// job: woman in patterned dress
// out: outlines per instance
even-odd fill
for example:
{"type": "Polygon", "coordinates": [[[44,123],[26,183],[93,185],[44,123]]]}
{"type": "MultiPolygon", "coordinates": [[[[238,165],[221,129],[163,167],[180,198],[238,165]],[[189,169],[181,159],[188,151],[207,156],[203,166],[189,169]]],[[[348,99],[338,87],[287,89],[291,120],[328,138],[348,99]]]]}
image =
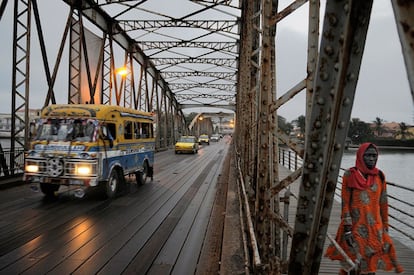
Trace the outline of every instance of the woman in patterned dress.
{"type": "MultiPolygon", "coordinates": [[[[356,269],[349,274],[366,274],[373,275],[378,269],[389,270],[395,269],[397,273],[403,272],[403,268],[398,264],[396,257],[396,252],[391,238],[388,233],[388,203],[387,198],[386,183],[384,175],[376,166],[378,155],[378,149],[373,143],[364,143],[358,148],[356,159],[356,166],[346,171],[343,177],[342,190],[342,205],[341,222],[338,228],[336,237],[336,241],[339,245],[352,260],[358,264],[356,269]]],[[[327,249],[326,256],[333,260],[345,261],[345,258],[340,254],[335,246],[332,244],[327,249]]],[[[342,268],[339,274],[348,274],[342,268]]]]}

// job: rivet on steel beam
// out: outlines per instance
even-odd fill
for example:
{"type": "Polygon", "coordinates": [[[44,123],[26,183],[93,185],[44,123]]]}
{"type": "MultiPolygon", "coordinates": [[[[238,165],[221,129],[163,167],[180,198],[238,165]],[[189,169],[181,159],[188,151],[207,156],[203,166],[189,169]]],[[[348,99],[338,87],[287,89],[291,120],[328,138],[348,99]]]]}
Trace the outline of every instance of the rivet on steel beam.
{"type": "Polygon", "coordinates": [[[334,52],[333,47],[329,45],[324,48],[324,52],[329,56],[331,56],[334,52]]]}
{"type": "Polygon", "coordinates": [[[340,150],[342,146],[341,144],[337,143],[336,143],[334,147],[334,150],[340,150]]]}
{"type": "Polygon", "coordinates": [[[335,90],[333,89],[330,90],[330,95],[333,96],[335,95],[335,90]]]}
{"type": "Polygon", "coordinates": [[[318,178],[320,177],[315,177],[314,183],[317,184],[319,184],[320,179],[318,178]]]}
{"type": "Polygon", "coordinates": [[[325,80],[324,81],[328,80],[329,76],[329,74],[325,72],[322,72],[320,76],[321,80],[325,80]]]}
{"type": "Polygon", "coordinates": [[[307,166],[308,169],[313,169],[314,167],[315,166],[311,163],[310,162],[307,166]]]}
{"type": "Polygon", "coordinates": [[[332,26],[336,25],[338,21],[336,16],[335,16],[331,14],[329,17],[329,22],[331,25],[332,26]]]}
{"type": "Polygon", "coordinates": [[[317,103],[320,105],[324,105],[325,101],[323,97],[319,97],[317,100],[317,103]]]}
{"type": "Polygon", "coordinates": [[[349,4],[345,4],[344,6],[344,10],[345,12],[349,12],[349,4]]]}
{"type": "Polygon", "coordinates": [[[337,165],[336,164],[332,164],[330,168],[331,171],[333,171],[337,169],[337,165]]]}
{"type": "Polygon", "coordinates": [[[352,80],[351,81],[355,80],[356,77],[354,73],[352,73],[348,76],[348,80],[352,80]]]}
{"type": "Polygon", "coordinates": [[[317,129],[321,128],[322,124],[318,119],[317,121],[315,121],[314,125],[316,129],[317,129]]]}
{"type": "Polygon", "coordinates": [[[347,106],[351,104],[351,99],[348,97],[346,97],[343,102],[343,106],[347,106]]]}
{"type": "Polygon", "coordinates": [[[318,144],[316,142],[312,142],[311,145],[311,146],[313,149],[317,149],[318,148],[318,144]]]}
{"type": "Polygon", "coordinates": [[[323,165],[324,161],[323,157],[319,157],[318,160],[321,165],[322,163],[323,165]]]}
{"type": "Polygon", "coordinates": [[[341,121],[338,126],[339,128],[340,129],[341,129],[345,128],[346,124],[344,121],[341,121]]]}
{"type": "Polygon", "coordinates": [[[331,117],[331,115],[329,112],[326,117],[326,120],[329,121],[330,121],[331,117]]]}

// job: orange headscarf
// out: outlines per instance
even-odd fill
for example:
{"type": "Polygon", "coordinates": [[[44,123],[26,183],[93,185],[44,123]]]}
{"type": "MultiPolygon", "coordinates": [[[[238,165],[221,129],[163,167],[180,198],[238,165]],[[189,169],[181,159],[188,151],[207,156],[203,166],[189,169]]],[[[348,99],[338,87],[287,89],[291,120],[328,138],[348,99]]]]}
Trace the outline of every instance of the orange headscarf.
{"type": "Polygon", "coordinates": [[[363,156],[366,150],[370,147],[374,148],[378,154],[378,149],[375,144],[371,143],[363,143],[359,148],[357,152],[356,159],[356,163],[355,167],[349,168],[351,173],[349,182],[348,187],[355,188],[360,190],[364,190],[370,187],[374,183],[374,179],[376,175],[378,175],[379,171],[376,167],[369,169],[366,165],[364,161],[363,156]]]}

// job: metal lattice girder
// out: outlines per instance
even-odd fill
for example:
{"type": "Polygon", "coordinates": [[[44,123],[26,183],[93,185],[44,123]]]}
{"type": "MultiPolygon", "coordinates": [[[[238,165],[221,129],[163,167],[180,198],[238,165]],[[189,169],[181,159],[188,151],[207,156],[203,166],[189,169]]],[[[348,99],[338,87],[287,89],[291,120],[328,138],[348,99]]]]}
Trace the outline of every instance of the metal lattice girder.
{"type": "Polygon", "coordinates": [[[199,83],[169,83],[169,87],[173,90],[190,90],[194,88],[203,88],[218,89],[222,91],[229,92],[235,92],[235,84],[217,84],[199,83]]]}
{"type": "Polygon", "coordinates": [[[232,102],[234,99],[234,95],[228,95],[218,94],[216,95],[201,93],[190,94],[176,93],[175,96],[178,101],[191,100],[197,98],[209,98],[220,99],[220,100],[232,102]]]}
{"type": "Polygon", "coordinates": [[[13,60],[12,83],[12,109],[10,145],[11,152],[9,161],[11,174],[14,174],[17,163],[14,162],[19,158],[15,154],[16,148],[27,148],[28,140],[28,123],[24,123],[28,121],[29,103],[29,76],[30,72],[29,68],[30,60],[30,45],[31,23],[31,1],[24,1],[16,0],[14,10],[13,37],[13,60]],[[18,137],[23,134],[24,138],[23,141],[18,137]]]}
{"type": "Polygon", "coordinates": [[[238,35],[238,29],[237,31],[238,22],[233,20],[184,20],[176,19],[174,20],[120,20],[119,22],[122,27],[125,31],[142,30],[148,31],[154,29],[165,28],[170,27],[179,28],[196,28],[203,29],[209,31],[218,31],[227,33],[235,35],[238,35]]]}
{"type": "Polygon", "coordinates": [[[188,64],[192,63],[193,64],[207,64],[225,67],[228,68],[235,70],[235,66],[237,65],[237,59],[235,58],[193,58],[187,57],[189,58],[154,58],[152,59],[154,64],[158,66],[165,65],[169,65],[173,66],[175,65],[188,63],[188,64]]]}
{"type": "Polygon", "coordinates": [[[69,104],[74,104],[81,103],[81,92],[80,94],[81,86],[81,50],[82,48],[81,43],[82,43],[80,30],[81,26],[78,17],[78,12],[73,12],[71,18],[70,35],[69,68],[69,72],[70,80],[69,78],[68,101],[69,104]]]}
{"type": "Polygon", "coordinates": [[[339,171],[341,159],[350,118],[362,58],[371,11],[372,1],[343,1],[327,1],[318,66],[317,75],[314,85],[313,101],[305,148],[302,182],[300,188],[295,225],[295,231],[292,241],[292,248],[290,256],[289,274],[318,274],[325,239],[339,171]]]}
{"type": "Polygon", "coordinates": [[[232,54],[236,57],[238,54],[238,48],[237,50],[238,43],[234,42],[235,41],[229,42],[210,42],[188,41],[138,41],[139,44],[143,50],[150,50],[154,49],[159,50],[163,50],[180,47],[187,48],[198,48],[207,49],[215,51],[219,51],[228,53],[232,54]]]}
{"type": "Polygon", "coordinates": [[[203,105],[202,105],[199,103],[195,104],[180,104],[180,109],[194,108],[198,108],[201,106],[206,107],[210,107],[215,108],[224,109],[232,111],[236,111],[235,105],[233,104],[234,105],[229,104],[225,105],[221,104],[209,104],[203,103],[203,105]]]}
{"type": "Polygon", "coordinates": [[[414,103],[414,15],[414,1],[391,1],[393,8],[397,25],[397,29],[399,34],[401,44],[409,82],[412,98],[414,103]]]}
{"type": "Polygon", "coordinates": [[[222,80],[235,82],[236,78],[236,73],[234,72],[208,72],[200,71],[180,72],[175,72],[167,71],[162,73],[165,79],[175,78],[179,79],[179,78],[192,76],[195,77],[206,77],[218,79],[222,80]]]}
{"type": "Polygon", "coordinates": [[[274,242],[271,220],[269,218],[270,213],[273,213],[273,205],[271,197],[268,195],[268,191],[273,184],[274,178],[273,170],[274,148],[274,135],[275,123],[274,116],[270,111],[270,107],[273,101],[274,86],[273,81],[274,67],[272,54],[274,53],[272,48],[275,35],[269,21],[273,11],[273,2],[265,0],[261,2],[260,10],[261,18],[260,38],[261,42],[260,55],[259,90],[257,96],[258,108],[257,135],[257,158],[256,167],[257,171],[256,178],[256,201],[257,205],[256,212],[256,231],[260,253],[263,261],[266,265],[266,269],[276,272],[278,268],[272,263],[275,257],[274,242]]]}

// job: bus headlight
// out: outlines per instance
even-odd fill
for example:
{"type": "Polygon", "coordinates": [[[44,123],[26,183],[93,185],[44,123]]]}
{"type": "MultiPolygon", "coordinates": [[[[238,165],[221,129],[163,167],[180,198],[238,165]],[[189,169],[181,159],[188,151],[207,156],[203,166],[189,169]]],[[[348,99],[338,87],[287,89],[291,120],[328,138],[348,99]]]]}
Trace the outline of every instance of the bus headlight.
{"type": "Polygon", "coordinates": [[[26,164],[25,170],[26,172],[31,173],[37,173],[39,170],[39,166],[34,164],[28,164],[27,166],[26,164]]]}
{"type": "Polygon", "coordinates": [[[92,171],[91,166],[89,165],[79,165],[75,167],[77,168],[76,169],[75,173],[80,176],[86,176],[91,175],[92,171]]]}

